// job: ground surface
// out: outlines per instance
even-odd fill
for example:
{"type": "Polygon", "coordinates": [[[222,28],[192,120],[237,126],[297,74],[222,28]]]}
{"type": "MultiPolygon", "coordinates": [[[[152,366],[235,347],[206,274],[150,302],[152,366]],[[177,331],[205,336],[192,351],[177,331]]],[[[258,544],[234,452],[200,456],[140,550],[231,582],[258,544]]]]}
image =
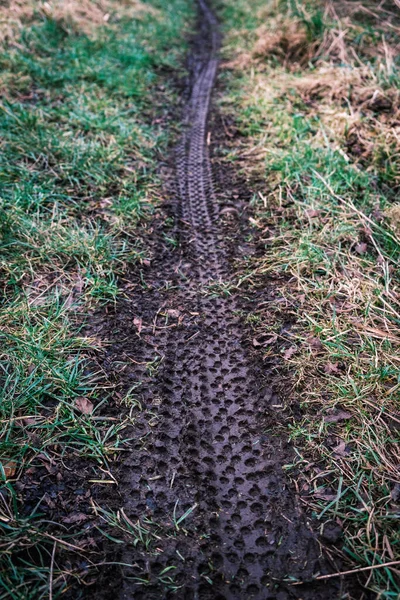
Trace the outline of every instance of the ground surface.
{"type": "MultiPolygon", "coordinates": [[[[223,206],[217,203],[207,142],[210,102],[218,63],[219,31],[215,18],[205,3],[201,3],[201,34],[194,43],[190,62],[192,74],[184,116],[186,125],[176,153],[176,167],[179,201],[178,232],[181,249],[163,260],[156,256],[155,265],[146,272],[145,279],[152,291],[143,293],[140,303],[131,304],[129,312],[118,316],[117,326],[125,341],[114,344],[109,360],[117,361],[121,351],[134,362],[160,360],[157,372],[140,391],[141,414],[132,435],[140,440],[124,463],[120,490],[123,513],[128,521],[137,523],[145,514],[160,527],[157,553],[144,553],[140,547],[123,550],[121,559],[124,564],[138,564],[137,577],[148,578],[150,585],[141,591],[142,584],[134,579],[135,569],[126,570],[120,598],[160,598],[168,595],[161,573],[169,573],[182,598],[287,598],[339,598],[339,586],[332,584],[291,587],[289,579],[308,580],[329,568],[316,538],[287,486],[282,467],[290,461],[292,454],[285,440],[265,433],[267,422],[272,425],[275,418],[273,404],[277,401],[266,373],[261,381],[243,343],[244,333],[238,313],[239,305],[235,297],[224,297],[215,287],[230,278],[230,251],[222,218],[223,206]],[[131,344],[138,334],[139,322],[141,343],[131,344]]],[[[130,367],[131,380],[143,380],[143,375],[130,367]]]]}
{"type": "Polygon", "coordinates": [[[4,119],[5,131],[3,249],[5,342],[12,358],[5,360],[2,451],[3,550],[0,599],[52,598],[319,599],[397,598],[398,537],[391,524],[398,518],[397,407],[397,263],[399,247],[396,230],[396,85],[393,51],[399,23],[384,4],[385,23],[380,20],[376,64],[354,66],[344,41],[350,30],[351,44],[370,58],[375,34],[353,22],[354,6],[338,5],[338,31],[329,20],[331,7],[260,2],[198,2],[197,23],[192,2],[128,4],[93,2],[36,8],[22,2],[10,5],[27,29],[14,45],[14,20],[6,32],[4,119]],[[358,578],[337,573],[362,568],[358,578]],[[379,141],[375,155],[370,148],[370,136],[379,141]]]}

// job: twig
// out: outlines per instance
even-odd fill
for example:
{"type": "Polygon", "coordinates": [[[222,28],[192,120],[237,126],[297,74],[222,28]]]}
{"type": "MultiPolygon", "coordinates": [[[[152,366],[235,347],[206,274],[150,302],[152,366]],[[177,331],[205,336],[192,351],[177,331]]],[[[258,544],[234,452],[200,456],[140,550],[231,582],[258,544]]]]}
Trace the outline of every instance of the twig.
{"type": "MultiPolygon", "coordinates": [[[[372,570],[380,568],[384,568],[393,566],[400,565],[400,560],[397,560],[386,563],[374,565],[373,566],[363,567],[351,570],[339,572],[331,574],[318,576],[313,579],[313,581],[330,579],[331,578],[344,576],[372,570]]],[[[309,582],[296,582],[292,585],[301,585],[309,582]]]]}
{"type": "Polygon", "coordinates": [[[54,565],[57,542],[55,540],[53,547],[51,559],[50,569],[49,578],[49,600],[53,600],[53,581],[54,565]]]}
{"type": "Polygon", "coordinates": [[[51,539],[57,543],[58,543],[74,550],[78,550],[78,551],[82,552],[82,548],[79,547],[63,540],[55,537],[50,534],[43,532],[40,534],[44,537],[51,539]]]}

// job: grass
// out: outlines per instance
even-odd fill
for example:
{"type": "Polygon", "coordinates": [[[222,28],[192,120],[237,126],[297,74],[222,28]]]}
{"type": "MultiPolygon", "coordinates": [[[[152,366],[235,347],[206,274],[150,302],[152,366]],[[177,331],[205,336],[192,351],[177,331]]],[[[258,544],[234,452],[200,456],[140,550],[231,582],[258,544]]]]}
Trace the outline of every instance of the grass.
{"type": "Polygon", "coordinates": [[[225,28],[224,95],[220,98],[221,109],[234,117],[238,133],[226,154],[226,160],[248,173],[258,182],[254,197],[252,222],[259,249],[256,257],[244,257],[239,266],[243,284],[261,290],[267,284],[275,293],[251,317],[256,337],[268,339],[262,350],[265,360],[280,355],[280,368],[291,383],[291,399],[287,401],[287,384],[283,383],[286,407],[296,415],[288,420],[288,430],[296,451],[296,461],[287,467],[303,502],[319,521],[322,534],[330,521],[342,532],[340,548],[327,548],[332,555],[339,555],[345,569],[365,569],[359,574],[360,594],[368,590],[383,599],[400,597],[399,563],[381,568],[376,566],[400,561],[399,512],[399,355],[400,341],[399,262],[400,252],[398,195],[400,166],[398,122],[400,15],[394,3],[355,3],[293,2],[257,0],[251,3],[220,0],[218,6],[225,28]],[[302,409],[300,418],[296,406],[302,409]]]}
{"type": "Polygon", "coordinates": [[[91,580],[88,569],[82,569],[82,558],[64,558],[67,552],[84,556],[95,551],[88,541],[93,515],[89,500],[80,501],[93,485],[98,489],[114,483],[109,468],[127,442],[126,427],[130,418],[115,416],[114,406],[130,402],[129,398],[119,398],[96,363],[96,354],[102,350],[100,342],[83,328],[89,315],[114,303],[119,293],[119,281],[129,265],[145,260],[149,253],[141,233],[159,197],[156,167],[158,157],[165,152],[175,129],[165,126],[175,95],[171,79],[180,71],[194,9],[188,0],[152,0],[146,3],[93,0],[38,3],[27,0],[9,0],[2,9],[0,26],[1,64],[0,130],[1,134],[0,180],[0,284],[3,298],[0,307],[1,340],[0,367],[2,401],[0,405],[0,526],[2,530],[0,569],[0,599],[57,598],[76,580],[91,580]],[[53,514],[62,515],[62,522],[51,523],[53,514]],[[68,521],[70,514],[80,514],[82,520],[68,521]]]}

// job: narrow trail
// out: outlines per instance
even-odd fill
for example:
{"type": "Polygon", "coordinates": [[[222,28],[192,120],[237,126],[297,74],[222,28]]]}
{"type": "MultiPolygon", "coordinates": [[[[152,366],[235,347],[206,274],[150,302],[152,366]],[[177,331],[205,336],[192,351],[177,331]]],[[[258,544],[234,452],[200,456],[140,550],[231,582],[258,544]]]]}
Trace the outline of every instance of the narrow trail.
{"type": "MultiPolygon", "coordinates": [[[[182,598],[197,599],[340,598],[335,582],[292,586],[282,581],[290,577],[306,580],[327,569],[318,543],[287,487],[282,468],[291,455],[286,443],[279,437],[265,435],[260,425],[263,413],[273,414],[273,391],[262,387],[254,374],[242,340],[243,332],[235,299],[209,294],[210,286],[229,278],[230,271],[228,255],[218,217],[218,205],[214,189],[207,137],[211,97],[217,73],[220,35],[216,19],[204,0],[199,0],[202,26],[191,59],[192,74],[191,93],[185,111],[184,132],[176,154],[176,174],[179,193],[182,253],[174,264],[159,266],[164,278],[175,280],[172,310],[161,304],[169,319],[160,324],[160,303],[163,294],[144,292],[142,300],[132,306],[132,312],[145,323],[135,353],[135,364],[154,358],[154,352],[163,359],[156,373],[151,374],[142,366],[142,411],[137,415],[133,435],[137,442],[123,467],[121,489],[124,513],[133,522],[145,515],[160,526],[155,552],[147,552],[140,546],[124,550],[121,562],[136,565],[139,573],[145,572],[150,584],[145,586],[132,575],[132,568],[125,571],[120,599],[182,598]],[[166,579],[171,576],[179,590],[173,593],[166,579]],[[181,317],[178,326],[169,326],[178,313],[181,317]],[[187,510],[189,516],[179,522],[187,510]],[[174,568],[163,574],[168,566],[174,568]]],[[[132,381],[137,380],[140,367],[136,366],[131,373],[132,381]]],[[[119,351],[129,352],[121,339],[119,351]]],[[[131,334],[127,320],[125,334],[131,334]]]]}

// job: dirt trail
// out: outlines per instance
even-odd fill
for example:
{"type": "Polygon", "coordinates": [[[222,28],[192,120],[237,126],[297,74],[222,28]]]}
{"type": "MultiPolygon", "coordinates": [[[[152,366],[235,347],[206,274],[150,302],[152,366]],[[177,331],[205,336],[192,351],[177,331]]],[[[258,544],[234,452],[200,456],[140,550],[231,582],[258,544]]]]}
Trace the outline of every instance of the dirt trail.
{"type": "Polygon", "coordinates": [[[121,562],[137,565],[137,574],[145,572],[151,583],[145,587],[126,569],[120,599],[180,598],[195,599],[340,598],[336,583],[291,586],[282,580],[289,577],[306,580],[328,569],[315,536],[302,515],[283,475],[282,466],[290,460],[290,450],[284,439],[263,434],[261,421],[267,413],[271,424],[274,418],[273,391],[261,386],[247,357],[235,299],[213,295],[208,291],[216,282],[229,279],[229,252],[224,243],[224,230],[219,222],[217,197],[214,191],[207,137],[207,127],[211,96],[217,72],[220,35],[216,19],[204,0],[199,0],[202,26],[191,59],[191,91],[185,112],[185,130],[176,154],[176,168],[180,202],[180,238],[182,253],[176,252],[175,262],[160,260],[148,278],[154,278],[150,289],[131,304],[131,316],[121,317],[115,328],[125,334],[109,353],[130,355],[136,361],[129,374],[133,383],[140,375],[142,411],[137,414],[133,437],[137,440],[131,455],[123,465],[121,490],[124,512],[132,522],[146,516],[159,525],[156,553],[146,553],[140,546],[124,550],[121,562]],[[152,360],[156,356],[163,358],[157,372],[151,373],[136,363],[152,360]],[[164,582],[171,575],[179,589],[173,594],[164,582]],[[165,296],[165,281],[173,291],[165,296]],[[127,341],[131,335],[137,340],[133,346],[127,341]],[[175,567],[166,574],[161,574],[168,565],[175,567]],[[189,515],[179,523],[179,519],[187,510],[189,515]]]}

